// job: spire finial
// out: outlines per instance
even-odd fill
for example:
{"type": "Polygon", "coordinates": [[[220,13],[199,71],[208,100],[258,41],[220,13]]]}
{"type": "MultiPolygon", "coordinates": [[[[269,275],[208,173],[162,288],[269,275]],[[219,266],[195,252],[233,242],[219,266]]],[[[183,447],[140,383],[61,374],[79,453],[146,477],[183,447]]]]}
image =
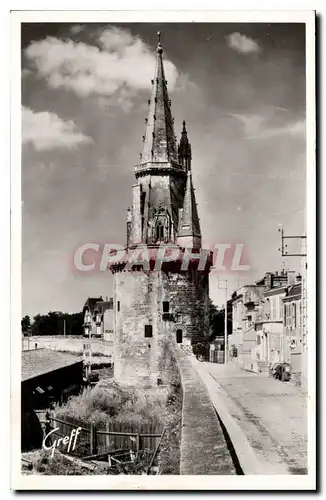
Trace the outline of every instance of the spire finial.
{"type": "Polygon", "coordinates": [[[161,53],[163,53],[163,49],[161,43],[161,33],[159,30],[157,33],[158,40],[157,51],[156,49],[157,53],[163,54],[161,53]]]}
{"type": "Polygon", "coordinates": [[[187,132],[186,129],[186,122],[187,121],[183,120],[183,127],[182,132],[187,132]]]}

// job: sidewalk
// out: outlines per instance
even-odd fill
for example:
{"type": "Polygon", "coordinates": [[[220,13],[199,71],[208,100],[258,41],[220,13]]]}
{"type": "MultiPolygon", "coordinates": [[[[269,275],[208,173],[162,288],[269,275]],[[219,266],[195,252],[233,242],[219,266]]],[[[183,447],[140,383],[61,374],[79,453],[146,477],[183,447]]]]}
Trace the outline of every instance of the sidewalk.
{"type": "Polygon", "coordinates": [[[216,410],[227,430],[245,474],[307,474],[307,396],[298,388],[291,384],[242,370],[235,365],[231,364],[200,363],[192,357],[192,362],[206,386],[216,410]]]}

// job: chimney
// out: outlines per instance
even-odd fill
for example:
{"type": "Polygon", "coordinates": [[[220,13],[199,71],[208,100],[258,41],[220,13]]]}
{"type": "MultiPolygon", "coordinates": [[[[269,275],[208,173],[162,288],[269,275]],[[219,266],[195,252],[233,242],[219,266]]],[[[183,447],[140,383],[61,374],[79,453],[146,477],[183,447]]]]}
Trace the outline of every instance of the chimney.
{"type": "Polygon", "coordinates": [[[272,287],[272,274],[271,272],[267,272],[265,275],[265,283],[266,289],[271,289],[272,287]]]}
{"type": "Polygon", "coordinates": [[[295,271],[288,271],[287,274],[287,284],[290,285],[294,285],[296,282],[295,271]]]}

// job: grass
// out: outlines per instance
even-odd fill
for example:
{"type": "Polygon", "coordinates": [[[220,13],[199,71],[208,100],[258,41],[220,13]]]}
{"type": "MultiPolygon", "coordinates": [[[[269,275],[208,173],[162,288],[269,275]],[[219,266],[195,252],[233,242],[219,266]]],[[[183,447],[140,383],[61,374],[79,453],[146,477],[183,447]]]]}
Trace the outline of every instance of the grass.
{"type": "MultiPolygon", "coordinates": [[[[165,427],[165,433],[155,462],[160,474],[179,474],[181,423],[182,402],[180,377],[176,363],[170,352],[168,344],[164,349],[164,355],[161,361],[161,369],[163,385],[152,388],[145,388],[123,386],[116,383],[112,377],[112,370],[99,370],[100,378],[99,383],[93,388],[85,388],[82,394],[72,397],[62,406],[56,405],[55,409],[56,417],[64,419],[73,419],[87,423],[93,423],[99,428],[105,428],[108,422],[117,422],[128,425],[133,422],[136,424],[140,422],[145,424],[155,422],[159,424],[161,428],[165,427]]],[[[134,464],[130,464],[127,474],[138,474],[142,467],[135,471],[134,464]]],[[[60,468],[60,463],[56,465],[60,468]]]]}
{"type": "Polygon", "coordinates": [[[116,419],[120,422],[140,421],[144,422],[153,420],[160,421],[162,413],[169,397],[170,392],[168,388],[162,388],[143,390],[138,388],[131,390],[117,384],[111,379],[110,383],[101,385],[101,381],[93,388],[86,388],[81,395],[71,397],[63,406],[56,405],[55,410],[56,415],[60,418],[68,417],[90,423],[93,423],[104,427],[108,421],[114,422],[116,419]]]}

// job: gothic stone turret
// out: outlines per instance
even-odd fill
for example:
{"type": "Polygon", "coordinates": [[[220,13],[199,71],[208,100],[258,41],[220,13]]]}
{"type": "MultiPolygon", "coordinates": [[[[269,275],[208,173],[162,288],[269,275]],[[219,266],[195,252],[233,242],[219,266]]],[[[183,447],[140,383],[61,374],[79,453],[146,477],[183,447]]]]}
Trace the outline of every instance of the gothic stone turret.
{"type": "Polygon", "coordinates": [[[192,340],[207,333],[208,323],[208,276],[210,264],[202,271],[198,270],[198,260],[194,259],[186,270],[180,268],[185,253],[201,247],[201,233],[191,174],[191,149],[184,121],[180,143],[177,148],[174,127],[163,64],[163,48],[158,40],[155,77],[152,81],[152,89],[140,163],[134,167],[136,182],[133,187],[132,206],[127,212],[127,250],[129,254],[140,246],[146,246],[151,255],[155,255],[159,246],[163,244],[178,246],[180,253],[176,262],[166,263],[162,269],[156,270],[152,260],[149,270],[145,265],[129,268],[123,265],[110,267],[114,274],[115,304],[114,378],[121,383],[157,385],[162,379],[162,365],[167,343],[191,344],[192,340]]]}

